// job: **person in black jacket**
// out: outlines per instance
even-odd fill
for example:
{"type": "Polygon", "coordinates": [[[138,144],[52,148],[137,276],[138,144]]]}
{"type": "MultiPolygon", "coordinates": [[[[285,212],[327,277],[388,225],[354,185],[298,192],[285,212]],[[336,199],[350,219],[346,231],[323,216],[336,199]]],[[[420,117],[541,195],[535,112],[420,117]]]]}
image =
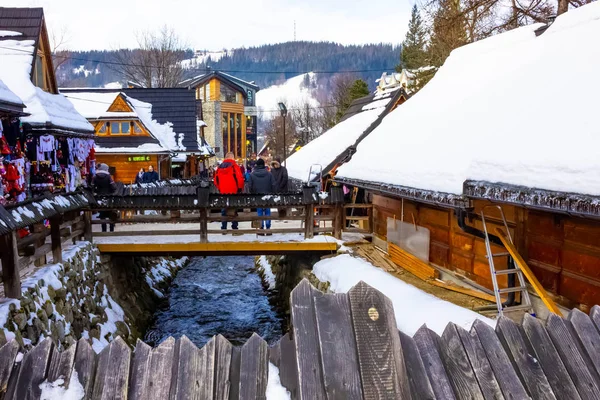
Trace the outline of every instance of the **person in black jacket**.
{"type": "Polygon", "coordinates": [[[154,169],[152,165],[148,166],[148,171],[144,173],[142,181],[144,182],[142,183],[151,183],[159,180],[159,176],[157,172],[154,169]]]}
{"type": "Polygon", "coordinates": [[[143,183],[143,179],[145,172],[144,168],[141,168],[139,172],[136,175],[135,179],[135,183],[138,184],[143,183]]]}
{"type": "MultiPolygon", "coordinates": [[[[275,190],[275,181],[271,173],[266,169],[264,159],[258,159],[254,168],[250,176],[250,180],[249,184],[250,188],[250,193],[261,194],[272,194],[275,190]]],[[[258,216],[270,216],[271,212],[270,208],[257,208],[257,212],[258,216]]],[[[271,229],[271,220],[261,221],[261,229],[271,229]]]]}
{"type": "MultiPolygon", "coordinates": [[[[107,164],[101,163],[97,166],[97,171],[92,181],[93,186],[95,194],[100,195],[105,195],[114,193],[116,190],[116,185],[111,176],[109,172],[109,168],[107,164]]],[[[98,214],[100,219],[109,219],[112,217],[112,213],[109,211],[102,211],[98,214]]],[[[114,232],[115,223],[110,223],[110,231],[114,232]]],[[[102,224],[102,232],[106,232],[107,228],[106,224],[102,224]]]]}
{"type": "MultiPolygon", "coordinates": [[[[284,193],[288,192],[288,172],[286,167],[281,165],[281,158],[276,158],[271,164],[272,169],[271,170],[275,183],[275,193],[284,193]]],[[[278,211],[279,216],[286,216],[287,208],[279,208],[278,211]]]]}

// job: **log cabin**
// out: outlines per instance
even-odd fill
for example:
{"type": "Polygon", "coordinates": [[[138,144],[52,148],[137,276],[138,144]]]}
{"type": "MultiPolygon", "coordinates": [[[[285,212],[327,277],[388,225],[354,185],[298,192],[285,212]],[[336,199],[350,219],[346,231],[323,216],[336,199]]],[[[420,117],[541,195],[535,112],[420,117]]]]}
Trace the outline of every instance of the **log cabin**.
{"type": "Polygon", "coordinates": [[[180,86],[193,91],[197,100],[201,105],[203,120],[206,125],[202,128],[207,142],[214,150],[217,158],[221,159],[230,151],[234,153],[236,159],[241,162],[245,162],[250,155],[257,152],[257,111],[255,99],[259,88],[254,82],[248,82],[226,73],[215,71],[180,82],[180,86]]]}
{"type": "MultiPolygon", "coordinates": [[[[597,120],[597,93],[600,88],[600,78],[595,70],[600,60],[600,49],[584,46],[578,35],[600,35],[600,4],[592,4],[559,16],[552,25],[536,24],[516,29],[454,50],[426,88],[389,115],[358,147],[352,159],[338,169],[336,179],[341,184],[362,188],[375,209],[374,234],[384,248],[393,225],[406,224],[415,232],[426,231],[428,238],[424,258],[432,264],[447,269],[488,288],[493,286],[482,231],[482,211],[489,205],[500,206],[519,253],[545,287],[561,305],[587,310],[600,301],[600,161],[598,154],[600,135],[597,120]],[[555,72],[552,63],[554,48],[565,49],[564,56],[580,67],[577,77],[561,88],[561,103],[555,103],[555,89],[547,84],[555,72]],[[509,67],[497,69],[498,60],[509,62],[509,67]]],[[[504,226],[499,209],[485,209],[490,230],[504,226]]],[[[506,268],[506,258],[495,260],[497,268],[506,268]]],[[[508,284],[504,276],[498,281],[502,288],[508,284]]],[[[492,245],[493,252],[501,252],[502,248],[492,245]]]]}
{"type": "MultiPolygon", "coordinates": [[[[9,186],[9,201],[17,202],[47,192],[72,191],[85,184],[87,178],[94,172],[93,126],[77,112],[70,102],[58,92],[43,8],[0,8],[0,78],[5,89],[0,91],[5,93],[12,92],[13,96],[8,101],[9,114],[3,112],[1,137],[2,145],[2,181],[9,186]],[[26,107],[22,111],[20,103],[26,107]]],[[[3,105],[6,112],[6,98],[3,105]]]]}
{"type": "Polygon", "coordinates": [[[151,164],[161,178],[180,177],[188,177],[199,173],[204,160],[213,155],[212,150],[198,133],[198,124],[203,121],[197,119],[194,95],[187,90],[178,88],[168,89],[125,88],[119,91],[112,89],[61,89],[61,91],[73,104],[95,127],[97,146],[97,161],[108,164],[115,179],[128,183],[135,180],[135,176],[142,167],[146,170],[151,164]]]}

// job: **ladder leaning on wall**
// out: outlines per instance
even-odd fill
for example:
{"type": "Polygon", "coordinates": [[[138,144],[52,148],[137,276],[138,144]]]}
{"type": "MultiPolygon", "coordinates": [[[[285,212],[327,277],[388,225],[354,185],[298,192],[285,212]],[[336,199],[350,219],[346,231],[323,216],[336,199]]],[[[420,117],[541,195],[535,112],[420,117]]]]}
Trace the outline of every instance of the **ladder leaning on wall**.
{"type": "Polygon", "coordinates": [[[562,314],[556,305],[548,295],[543,287],[516,249],[502,208],[498,205],[486,206],[481,210],[481,217],[483,225],[485,245],[493,286],[499,316],[502,316],[504,312],[523,310],[535,316],[525,278],[526,278],[549,310],[558,315],[562,314]],[[486,220],[486,208],[498,208],[505,231],[499,228],[495,228],[494,233],[500,240],[507,251],[493,254],[491,246],[490,234],[488,229],[489,213],[486,220]],[[515,274],[518,281],[517,286],[504,288],[499,288],[497,276],[515,274]],[[507,293],[520,293],[520,305],[504,305],[500,296],[507,293]],[[500,269],[496,269],[494,260],[500,257],[511,257],[514,262],[514,268],[500,269]]]}

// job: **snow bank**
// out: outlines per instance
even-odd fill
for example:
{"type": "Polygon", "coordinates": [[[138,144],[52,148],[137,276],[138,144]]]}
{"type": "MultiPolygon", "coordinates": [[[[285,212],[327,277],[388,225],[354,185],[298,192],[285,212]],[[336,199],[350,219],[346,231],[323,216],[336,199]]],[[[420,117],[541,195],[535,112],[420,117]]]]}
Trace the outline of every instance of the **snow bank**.
{"type": "Polygon", "coordinates": [[[600,195],[600,126],[597,122],[597,94],[600,90],[600,46],[590,46],[589,42],[580,38],[600,37],[600,3],[596,2],[570,11],[560,16],[546,32],[536,38],[534,32],[541,24],[524,27],[468,45],[453,51],[431,82],[418,93],[384,119],[380,126],[361,142],[351,161],[338,169],[338,176],[456,194],[462,193],[463,182],[468,179],[496,182],[558,191],[600,195]],[[559,67],[556,62],[556,49],[560,49],[562,60],[568,60],[568,68],[559,67]]]}
{"type": "Polygon", "coordinates": [[[263,255],[259,257],[257,262],[262,269],[264,279],[265,279],[268,285],[270,290],[276,289],[275,288],[276,283],[275,276],[274,274],[273,274],[271,265],[267,259],[267,257],[263,255]]]}
{"type": "Polygon", "coordinates": [[[314,265],[313,272],[320,281],[329,281],[333,292],[344,293],[357,284],[361,280],[380,291],[392,300],[398,329],[411,336],[424,324],[437,333],[441,335],[450,321],[468,330],[476,319],[481,320],[494,328],[495,321],[424,292],[376,267],[364,260],[347,255],[341,255],[336,257],[323,260],[314,265]]]}
{"type": "Polygon", "coordinates": [[[93,132],[93,127],[86,119],[77,112],[73,106],[63,95],[46,93],[31,82],[31,75],[34,46],[34,40],[1,40],[0,53],[0,78],[11,91],[18,96],[27,107],[25,111],[32,115],[21,118],[22,122],[38,126],[50,124],[59,127],[70,129],[93,132]]]}
{"type": "Polygon", "coordinates": [[[80,381],[79,382],[77,371],[73,370],[69,383],[68,388],[65,388],[64,379],[60,378],[53,382],[48,382],[46,381],[40,384],[41,394],[40,400],[79,400],[83,399],[85,395],[85,391],[80,381]]]}
{"type": "Polygon", "coordinates": [[[290,392],[280,383],[279,369],[273,364],[269,362],[268,378],[266,392],[266,400],[290,400],[291,398],[290,392]]]}

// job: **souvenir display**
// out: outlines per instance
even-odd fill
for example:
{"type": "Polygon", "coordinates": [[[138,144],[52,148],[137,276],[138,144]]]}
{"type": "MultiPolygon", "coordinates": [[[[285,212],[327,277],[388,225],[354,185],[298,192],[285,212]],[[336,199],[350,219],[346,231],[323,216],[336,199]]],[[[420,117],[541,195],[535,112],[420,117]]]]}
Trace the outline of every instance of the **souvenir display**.
{"type": "Polygon", "coordinates": [[[29,197],[41,194],[48,191],[52,193],[63,191],[70,192],[87,183],[88,174],[95,173],[95,160],[94,141],[90,139],[83,139],[47,134],[30,134],[24,135],[22,125],[18,118],[2,118],[0,126],[0,204],[22,201],[29,197]]]}

